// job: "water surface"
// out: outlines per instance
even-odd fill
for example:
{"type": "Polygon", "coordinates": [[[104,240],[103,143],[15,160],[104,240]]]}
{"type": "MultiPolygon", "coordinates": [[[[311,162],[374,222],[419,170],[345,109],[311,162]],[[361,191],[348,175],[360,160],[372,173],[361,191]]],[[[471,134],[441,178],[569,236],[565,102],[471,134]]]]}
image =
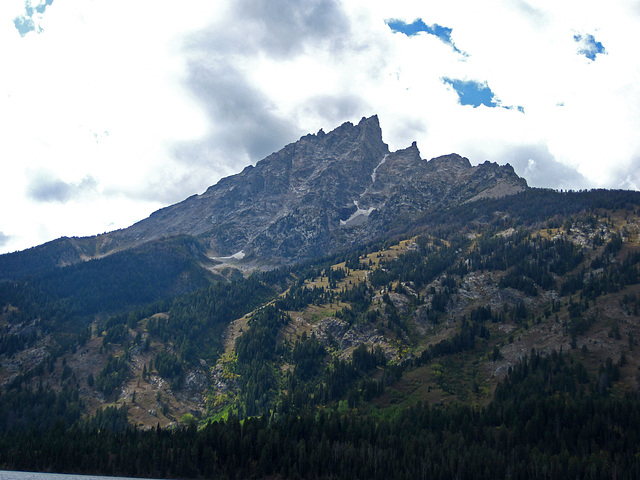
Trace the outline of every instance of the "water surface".
{"type": "Polygon", "coordinates": [[[128,477],[114,477],[90,475],[60,474],[12,471],[0,470],[0,480],[135,480],[128,477]]]}

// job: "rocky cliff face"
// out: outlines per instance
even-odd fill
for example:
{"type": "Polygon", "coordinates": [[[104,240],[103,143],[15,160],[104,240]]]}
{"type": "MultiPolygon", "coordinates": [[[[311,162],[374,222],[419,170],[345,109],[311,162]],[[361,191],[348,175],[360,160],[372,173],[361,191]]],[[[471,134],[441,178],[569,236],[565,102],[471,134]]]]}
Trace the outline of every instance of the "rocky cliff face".
{"type": "Polygon", "coordinates": [[[239,173],[221,180],[201,195],[195,195],[178,204],[159,210],[146,219],[126,229],[74,242],[77,258],[100,256],[137,246],[165,237],[184,234],[196,237],[205,247],[210,258],[243,258],[249,265],[266,267],[303,260],[374,239],[389,228],[390,223],[398,224],[428,210],[486,197],[502,196],[519,192],[527,188],[526,181],[518,177],[511,167],[488,163],[473,167],[466,158],[454,154],[424,161],[415,143],[407,149],[391,152],[383,141],[378,117],[362,118],[357,126],[347,122],[329,133],[321,131],[305,136],[239,173]]]}
{"type": "Polygon", "coordinates": [[[503,167],[488,162],[473,168],[467,159],[454,154],[424,161],[415,143],[407,149],[391,152],[383,140],[377,116],[362,119],[358,125],[346,123],[329,133],[320,132],[305,136],[238,174],[224,179],[201,195],[191,197],[183,202],[156,212],[147,219],[127,229],[104,236],[99,249],[107,251],[173,234],[188,234],[196,236],[205,243],[212,257],[241,257],[267,263],[288,263],[328,253],[338,248],[373,239],[389,222],[412,217],[429,209],[482,198],[514,194],[527,188],[526,181],[518,177],[510,166],[503,167]]]}

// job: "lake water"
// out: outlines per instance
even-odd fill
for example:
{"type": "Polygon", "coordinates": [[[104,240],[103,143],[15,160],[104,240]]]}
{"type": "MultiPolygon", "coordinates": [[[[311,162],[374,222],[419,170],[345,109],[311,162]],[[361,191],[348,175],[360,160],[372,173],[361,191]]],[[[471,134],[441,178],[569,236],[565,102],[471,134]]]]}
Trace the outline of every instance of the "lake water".
{"type": "Polygon", "coordinates": [[[135,480],[124,477],[112,477],[88,475],[60,474],[44,473],[26,472],[10,471],[0,470],[0,480],[135,480]]]}

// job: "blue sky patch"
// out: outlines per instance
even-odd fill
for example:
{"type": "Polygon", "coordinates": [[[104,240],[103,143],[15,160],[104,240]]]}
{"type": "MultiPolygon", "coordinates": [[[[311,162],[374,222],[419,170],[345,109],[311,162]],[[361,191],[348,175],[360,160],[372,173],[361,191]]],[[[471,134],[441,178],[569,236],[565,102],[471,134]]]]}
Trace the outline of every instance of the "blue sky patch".
{"type": "Polygon", "coordinates": [[[589,60],[594,61],[597,54],[606,54],[606,50],[601,42],[595,40],[594,36],[589,34],[582,35],[577,33],[573,38],[579,45],[578,53],[588,58],[589,60]]]}
{"type": "Polygon", "coordinates": [[[14,26],[23,38],[27,33],[37,30],[35,24],[31,18],[27,16],[21,16],[14,19],[14,26]]]}
{"type": "Polygon", "coordinates": [[[503,106],[500,101],[495,95],[486,82],[480,82],[472,80],[462,80],[445,77],[441,80],[452,87],[458,95],[460,104],[463,105],[469,105],[475,108],[483,105],[492,108],[500,107],[510,110],[516,110],[521,113],[525,113],[523,106],[503,106]]]}
{"type": "Polygon", "coordinates": [[[490,107],[496,107],[500,105],[494,100],[495,96],[486,83],[482,83],[471,80],[462,80],[447,78],[443,78],[443,80],[446,84],[451,85],[458,95],[459,99],[461,105],[472,105],[474,108],[483,105],[490,107]]]}
{"type": "Polygon", "coordinates": [[[444,43],[450,46],[458,53],[463,53],[456,47],[451,38],[452,29],[438,25],[439,24],[426,25],[421,18],[410,24],[400,20],[392,19],[385,22],[393,32],[402,33],[410,37],[414,36],[421,32],[436,36],[438,38],[444,43]]]}
{"type": "Polygon", "coordinates": [[[39,24],[41,17],[45,12],[46,8],[52,4],[54,0],[39,0],[35,6],[32,4],[31,0],[26,0],[25,5],[25,14],[14,18],[14,26],[23,38],[28,33],[34,31],[37,33],[43,32],[39,24]]]}
{"type": "Polygon", "coordinates": [[[50,6],[53,2],[53,0],[45,0],[45,1],[36,6],[36,11],[39,13],[43,14],[48,6],[50,6]]]}

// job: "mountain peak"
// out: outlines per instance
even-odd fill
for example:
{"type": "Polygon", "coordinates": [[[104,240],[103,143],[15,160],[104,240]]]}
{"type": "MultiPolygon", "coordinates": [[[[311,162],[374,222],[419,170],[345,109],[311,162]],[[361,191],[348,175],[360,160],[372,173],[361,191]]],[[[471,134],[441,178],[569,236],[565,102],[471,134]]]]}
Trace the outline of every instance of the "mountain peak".
{"type": "Polygon", "coordinates": [[[380,128],[378,116],[375,114],[369,117],[362,117],[358,125],[361,126],[371,126],[379,129],[380,128]]]}
{"type": "Polygon", "coordinates": [[[445,166],[463,169],[469,169],[472,167],[470,162],[467,158],[455,153],[451,153],[453,154],[443,155],[429,160],[429,166],[435,168],[441,168],[445,166]]]}

